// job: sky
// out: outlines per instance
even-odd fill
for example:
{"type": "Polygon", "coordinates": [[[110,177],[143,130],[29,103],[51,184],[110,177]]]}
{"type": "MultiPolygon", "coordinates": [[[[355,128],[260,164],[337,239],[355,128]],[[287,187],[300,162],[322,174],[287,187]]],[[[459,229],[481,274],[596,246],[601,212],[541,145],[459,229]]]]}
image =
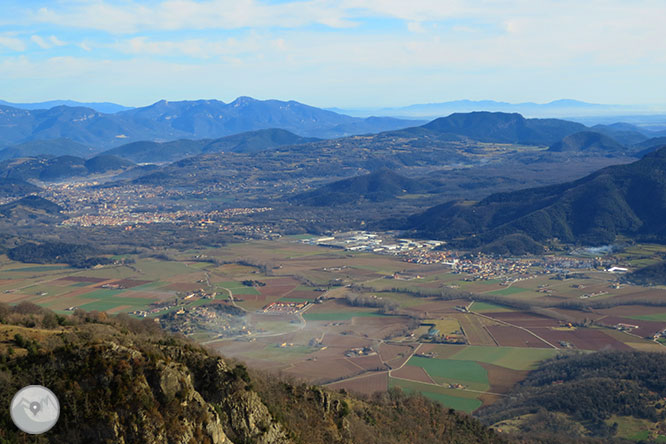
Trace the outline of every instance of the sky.
{"type": "Polygon", "coordinates": [[[261,0],[57,0],[53,1],[1,0],[0,11],[0,99],[18,103],[60,99],[114,102],[129,106],[143,106],[159,100],[216,99],[228,102],[239,96],[295,100],[316,106],[350,108],[398,106],[463,99],[542,103],[564,98],[609,104],[666,105],[666,47],[666,0],[309,0],[293,1],[261,0]]]}

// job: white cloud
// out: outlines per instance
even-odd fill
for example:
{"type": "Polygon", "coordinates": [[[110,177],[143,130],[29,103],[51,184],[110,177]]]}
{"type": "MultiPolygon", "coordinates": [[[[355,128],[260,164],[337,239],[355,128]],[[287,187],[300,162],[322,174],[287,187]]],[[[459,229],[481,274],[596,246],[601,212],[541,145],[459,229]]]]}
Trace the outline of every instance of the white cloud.
{"type": "MultiPolygon", "coordinates": [[[[120,2],[72,0],[38,9],[29,14],[30,20],[70,28],[96,29],[114,34],[148,33],[153,30],[175,31],[179,30],[236,29],[271,30],[277,32],[319,24],[334,28],[362,26],[364,20],[386,17],[403,20],[417,43],[421,34],[440,35],[448,27],[435,25],[451,21],[455,38],[464,40],[463,45],[483,44],[473,51],[484,53],[501,45],[500,54],[529,50],[524,56],[541,58],[533,50],[579,54],[584,50],[594,52],[598,60],[611,60],[615,57],[621,63],[627,63],[661,49],[666,41],[666,27],[662,23],[666,13],[666,3],[662,0],[591,0],[583,2],[576,0],[339,0],[304,0],[274,3],[258,0],[165,0],[149,6],[134,0],[120,2]],[[485,28],[490,38],[479,40],[484,37],[464,30],[485,28]]],[[[200,57],[210,48],[198,50],[196,40],[190,40],[177,51],[193,54],[201,52],[200,57]]],[[[152,51],[135,41],[136,51],[152,51]]],[[[152,48],[155,55],[161,51],[157,48],[152,48]]]]}
{"type": "Polygon", "coordinates": [[[45,49],[49,49],[55,47],[60,47],[68,44],[60,40],[55,36],[51,35],[47,40],[38,35],[32,35],[30,39],[33,43],[37,44],[40,48],[45,49]]]}
{"type": "Polygon", "coordinates": [[[50,35],[52,36],[49,36],[48,40],[53,46],[60,47],[65,46],[68,44],[67,43],[62,41],[55,36],[54,35],[50,35]]]}
{"type": "Polygon", "coordinates": [[[20,52],[26,49],[25,43],[20,39],[10,34],[0,34],[0,49],[3,47],[7,48],[13,51],[20,52]]]}
{"type": "Polygon", "coordinates": [[[345,11],[326,0],[313,0],[274,4],[270,4],[257,0],[212,0],[200,2],[189,0],[166,0],[153,7],[148,7],[137,2],[124,2],[120,5],[100,0],[93,2],[78,2],[71,8],[43,7],[29,13],[30,20],[38,22],[73,28],[94,29],[116,34],[132,33],[151,30],[212,29],[236,29],[248,27],[280,27],[293,28],[317,23],[336,28],[356,26],[354,22],[347,20],[345,11]]]}
{"type": "Polygon", "coordinates": [[[52,46],[48,43],[41,37],[37,35],[32,35],[31,37],[31,41],[36,44],[43,49],[47,49],[51,47],[52,46]]]}
{"type": "Polygon", "coordinates": [[[219,40],[193,39],[168,41],[157,41],[144,36],[123,40],[110,46],[116,50],[126,54],[149,56],[184,56],[199,59],[208,59],[216,57],[257,53],[268,48],[284,48],[284,40],[273,41],[253,34],[241,40],[234,38],[219,40]]]}
{"type": "MultiPolygon", "coordinates": [[[[116,85],[121,81],[103,71],[134,73],[143,68],[159,81],[136,81],[147,91],[193,88],[206,85],[214,90],[222,79],[240,93],[277,91],[313,88],[331,94],[353,92],[360,98],[374,91],[380,97],[411,91],[420,88],[438,91],[446,81],[457,86],[456,91],[503,91],[515,84],[515,91],[538,95],[564,80],[574,91],[597,90],[606,78],[610,93],[644,95],[649,89],[657,100],[666,101],[658,74],[666,68],[666,28],[662,23],[666,10],[665,0],[538,0],[303,0],[278,3],[261,0],[166,0],[149,3],[136,0],[69,0],[61,2],[50,2],[21,19],[36,28],[30,40],[57,55],[56,47],[67,44],[50,34],[57,33],[99,59],[101,53],[109,60],[51,59],[31,67],[43,73],[64,72],[66,63],[72,63],[72,72],[86,72],[85,78],[99,76],[116,85]],[[371,26],[374,19],[388,18],[403,21],[392,28],[371,26]],[[85,38],[74,37],[77,28],[104,32],[85,32],[85,38]],[[211,72],[225,73],[215,78],[211,72]]],[[[0,45],[22,52],[26,46],[18,35],[0,34],[0,45]]],[[[0,80],[10,74],[5,63],[0,80]]]]}

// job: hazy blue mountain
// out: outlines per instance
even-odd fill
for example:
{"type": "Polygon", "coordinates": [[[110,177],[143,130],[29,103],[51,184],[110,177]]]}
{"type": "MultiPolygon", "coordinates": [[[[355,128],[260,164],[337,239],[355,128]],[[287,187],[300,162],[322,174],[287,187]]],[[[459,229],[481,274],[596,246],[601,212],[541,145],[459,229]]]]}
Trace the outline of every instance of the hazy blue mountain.
{"type": "Polygon", "coordinates": [[[458,100],[434,103],[416,104],[400,107],[347,109],[331,108],[331,110],[341,113],[361,117],[373,115],[380,116],[395,116],[419,118],[431,118],[448,115],[454,113],[463,113],[477,111],[482,111],[516,113],[531,117],[561,117],[600,116],[614,116],[650,112],[650,111],[639,106],[625,105],[613,105],[597,104],[568,99],[563,99],[541,104],[532,102],[518,103],[512,103],[490,100],[458,100]]]}
{"type": "Polygon", "coordinates": [[[89,174],[105,173],[111,171],[125,170],[135,165],[132,162],[115,156],[103,154],[84,161],[84,164],[89,174]]]}
{"type": "Polygon", "coordinates": [[[43,156],[57,156],[68,155],[80,157],[88,157],[95,154],[96,150],[90,147],[66,138],[58,139],[35,140],[16,145],[0,150],[0,160],[13,159],[13,158],[43,156]]]}
{"type": "Polygon", "coordinates": [[[149,164],[146,165],[139,165],[132,168],[128,169],[117,175],[113,179],[114,181],[123,180],[132,180],[142,176],[147,175],[160,169],[159,165],[149,164]]]}
{"type": "Polygon", "coordinates": [[[666,146],[666,136],[661,137],[657,137],[646,140],[634,146],[639,151],[635,154],[638,156],[643,156],[663,146],[666,146]]]}
{"type": "Polygon", "coordinates": [[[10,106],[16,108],[29,110],[48,109],[59,106],[78,107],[85,107],[93,109],[98,112],[110,114],[131,109],[134,108],[108,102],[80,102],[69,100],[56,100],[31,103],[14,103],[0,100],[0,105],[10,106]]]}
{"type": "MultiPolygon", "coordinates": [[[[549,146],[569,135],[587,129],[581,124],[555,119],[525,119],[517,114],[479,112],[442,118],[422,126],[384,132],[372,135],[348,137],[295,144],[257,151],[231,153],[227,152],[206,153],[174,162],[135,180],[135,183],[191,187],[217,180],[222,170],[236,171],[241,177],[250,168],[275,177],[284,174],[285,164],[298,165],[299,174],[306,174],[310,177],[328,177],[341,179],[350,176],[338,173],[351,169],[374,171],[384,169],[397,170],[404,167],[424,166],[430,168],[447,165],[478,161],[467,156],[483,142],[513,143],[549,146]]],[[[540,150],[529,158],[549,163],[564,161],[561,154],[551,153],[547,156],[540,150]]],[[[627,157],[622,153],[593,153],[593,157],[627,157]]],[[[145,149],[157,155],[162,147],[158,144],[149,144],[145,149]]],[[[131,147],[123,147],[124,154],[114,150],[107,153],[127,155],[131,147]]],[[[142,161],[155,161],[153,156],[142,161]]],[[[585,173],[596,169],[588,168],[585,173]]],[[[585,152],[581,150],[580,155],[585,156],[585,152]]]]}
{"type": "Polygon", "coordinates": [[[28,194],[35,193],[39,192],[42,189],[24,180],[15,178],[0,178],[0,197],[13,197],[24,196],[28,194]]]}
{"type": "Polygon", "coordinates": [[[597,124],[590,128],[590,130],[609,136],[621,144],[628,146],[637,144],[648,139],[651,133],[647,132],[639,127],[628,123],[620,122],[608,125],[597,124]]]}
{"type": "Polygon", "coordinates": [[[58,106],[50,109],[28,110],[0,105],[0,139],[8,146],[33,140],[67,138],[83,144],[100,148],[108,148],[132,142],[145,140],[159,142],[181,139],[214,139],[243,132],[272,128],[281,128],[305,137],[329,138],[403,128],[415,125],[415,120],[387,118],[374,118],[364,119],[343,115],[291,101],[266,100],[262,101],[246,97],[241,97],[228,104],[215,100],[203,100],[174,102],[160,101],[150,106],[107,114],[85,107],[58,106]]]}
{"type": "Polygon", "coordinates": [[[293,101],[259,100],[248,97],[240,97],[228,104],[215,100],[203,100],[174,102],[160,101],[150,106],[119,113],[119,117],[137,122],[151,121],[162,123],[169,134],[179,133],[198,138],[213,138],[261,129],[274,128],[285,129],[305,137],[337,137],[352,134],[359,134],[406,127],[414,124],[414,120],[388,119],[361,119],[339,114],[293,101]]]}
{"type": "Polygon", "coordinates": [[[513,143],[531,145],[550,145],[569,135],[587,129],[584,125],[568,121],[556,119],[526,119],[520,114],[481,112],[474,112],[470,113],[456,113],[447,117],[439,118],[423,126],[422,128],[432,131],[462,135],[481,142],[513,143]]]}
{"type": "Polygon", "coordinates": [[[434,188],[424,181],[407,178],[389,170],[382,169],[370,174],[358,176],[334,182],[314,190],[295,195],[290,200],[298,204],[316,206],[331,206],[355,202],[362,200],[377,202],[388,200],[407,193],[422,193],[434,188]]]}
{"type": "Polygon", "coordinates": [[[293,145],[314,142],[320,140],[316,138],[305,138],[297,135],[289,131],[281,129],[272,128],[242,133],[214,140],[203,147],[202,152],[206,153],[219,152],[228,152],[249,153],[261,151],[287,145],[293,145]]]}
{"type": "Polygon", "coordinates": [[[0,162],[0,177],[27,181],[31,179],[46,181],[53,181],[104,173],[111,171],[124,171],[133,168],[134,164],[124,159],[107,155],[101,155],[87,160],[76,156],[40,157],[34,157],[8,160],[0,162]]]}
{"type": "Polygon", "coordinates": [[[207,139],[194,140],[184,139],[162,143],[149,141],[133,142],[107,151],[103,153],[120,157],[139,163],[157,163],[170,162],[204,153],[227,152],[252,153],[287,145],[293,145],[317,141],[321,139],[301,137],[286,130],[272,128],[246,132],[211,140],[207,139]]]}
{"type": "Polygon", "coordinates": [[[36,140],[42,140],[66,138],[89,146],[98,147],[104,144],[122,143],[124,133],[129,130],[136,131],[135,126],[128,128],[126,123],[119,120],[116,114],[102,114],[90,108],[61,106],[56,107],[46,110],[23,110],[15,108],[0,106],[0,140],[4,141],[5,146],[36,140]]]}
{"type": "Polygon", "coordinates": [[[158,163],[169,162],[196,155],[201,153],[204,146],[212,141],[208,139],[194,140],[186,139],[181,139],[167,142],[140,141],[123,145],[101,153],[116,156],[138,163],[158,163]]]}
{"type": "Polygon", "coordinates": [[[565,152],[569,153],[576,152],[587,152],[596,151],[605,154],[615,154],[627,151],[626,147],[622,145],[612,138],[603,134],[591,131],[582,131],[565,137],[561,141],[557,142],[550,147],[548,151],[559,152],[565,152]]]}

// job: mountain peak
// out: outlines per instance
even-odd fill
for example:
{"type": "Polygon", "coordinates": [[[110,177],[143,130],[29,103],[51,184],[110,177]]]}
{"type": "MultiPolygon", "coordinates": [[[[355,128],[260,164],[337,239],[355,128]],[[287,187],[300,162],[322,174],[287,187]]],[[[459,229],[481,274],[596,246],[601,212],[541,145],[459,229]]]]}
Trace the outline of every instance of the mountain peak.
{"type": "Polygon", "coordinates": [[[481,111],[466,113],[455,113],[445,117],[439,118],[423,126],[423,128],[440,133],[450,133],[465,136],[483,142],[512,143],[530,145],[550,145],[569,135],[587,129],[584,125],[563,120],[553,119],[525,119],[520,113],[512,113],[481,111]]]}
{"type": "Polygon", "coordinates": [[[409,225],[427,237],[437,237],[448,240],[467,237],[465,247],[487,249],[490,244],[504,252],[522,254],[514,247],[535,252],[538,246],[535,242],[548,242],[552,239],[557,239],[561,242],[594,245],[613,243],[618,235],[639,240],[663,242],[664,238],[663,222],[666,215],[666,187],[663,181],[663,172],[666,167],[666,145],[640,160],[630,164],[607,167],[576,181],[552,186],[525,189],[491,195],[474,205],[462,205],[455,201],[433,207],[421,214],[412,216],[409,225]]]}
{"type": "Polygon", "coordinates": [[[251,97],[247,96],[239,96],[232,102],[229,104],[235,107],[246,106],[246,105],[255,103],[260,101],[251,97]]]}
{"type": "Polygon", "coordinates": [[[548,151],[563,152],[597,151],[601,151],[606,153],[623,151],[626,148],[612,138],[601,133],[590,131],[582,131],[565,137],[560,141],[552,145],[548,151]]]}

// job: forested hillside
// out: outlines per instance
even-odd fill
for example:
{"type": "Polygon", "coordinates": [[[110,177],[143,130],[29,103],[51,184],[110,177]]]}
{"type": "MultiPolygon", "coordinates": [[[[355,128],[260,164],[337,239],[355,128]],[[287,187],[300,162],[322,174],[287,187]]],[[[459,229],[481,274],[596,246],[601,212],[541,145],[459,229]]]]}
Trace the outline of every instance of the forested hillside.
{"type": "Polygon", "coordinates": [[[666,148],[662,148],[631,164],[608,167],[576,181],[558,185],[494,194],[473,205],[466,202],[451,202],[431,208],[422,213],[409,218],[405,227],[416,231],[424,236],[453,240],[465,238],[460,244],[472,248],[487,248],[490,244],[502,251],[498,243],[503,244],[505,252],[514,252],[511,242],[520,237],[519,247],[535,251],[534,242],[541,243],[554,239],[569,243],[604,244],[613,242],[618,234],[641,240],[661,242],[666,240],[666,148]]]}
{"type": "Polygon", "coordinates": [[[507,397],[495,404],[482,410],[479,415],[486,424],[511,424],[522,432],[579,438],[588,435],[610,438],[616,435],[618,427],[614,417],[631,417],[646,420],[650,423],[662,423],[666,417],[663,400],[666,395],[666,353],[625,352],[601,352],[560,358],[547,363],[529,374],[526,380],[507,397]]]}

